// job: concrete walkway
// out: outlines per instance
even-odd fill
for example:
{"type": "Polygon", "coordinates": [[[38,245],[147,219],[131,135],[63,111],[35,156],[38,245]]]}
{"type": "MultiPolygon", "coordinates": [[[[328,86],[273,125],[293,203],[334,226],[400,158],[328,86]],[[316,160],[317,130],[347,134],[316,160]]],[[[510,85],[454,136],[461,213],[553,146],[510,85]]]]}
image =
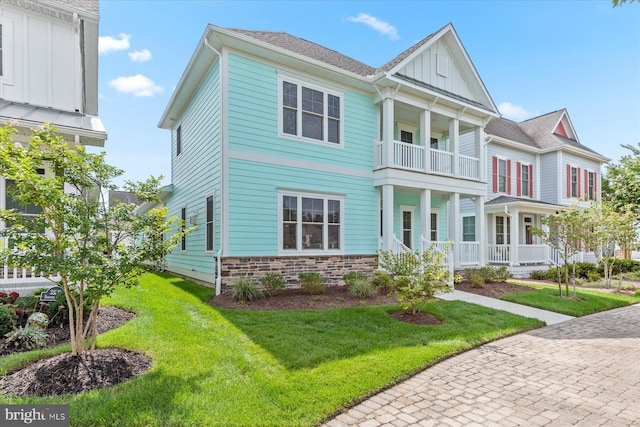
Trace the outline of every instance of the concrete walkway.
{"type": "Polygon", "coordinates": [[[454,290],[453,292],[440,294],[438,296],[439,299],[448,300],[459,300],[516,314],[526,317],[533,318],[543,321],[548,325],[551,325],[573,319],[574,317],[527,306],[471,293],[462,291],[454,290]]]}
{"type": "Polygon", "coordinates": [[[387,390],[372,397],[326,423],[325,427],[432,426],[636,426],[640,425],[640,367],[637,359],[640,342],[640,304],[575,319],[496,341],[448,359],[387,390]]]}

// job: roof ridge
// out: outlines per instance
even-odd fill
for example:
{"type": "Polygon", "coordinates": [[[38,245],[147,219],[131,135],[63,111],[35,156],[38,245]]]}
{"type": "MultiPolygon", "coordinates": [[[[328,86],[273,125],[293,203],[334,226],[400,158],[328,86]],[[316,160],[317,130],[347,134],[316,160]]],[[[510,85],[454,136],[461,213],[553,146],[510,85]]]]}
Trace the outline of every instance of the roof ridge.
{"type": "Polygon", "coordinates": [[[519,124],[538,119],[561,111],[566,111],[566,108],[562,108],[560,109],[543,114],[524,120],[520,122],[518,122],[519,124]]]}

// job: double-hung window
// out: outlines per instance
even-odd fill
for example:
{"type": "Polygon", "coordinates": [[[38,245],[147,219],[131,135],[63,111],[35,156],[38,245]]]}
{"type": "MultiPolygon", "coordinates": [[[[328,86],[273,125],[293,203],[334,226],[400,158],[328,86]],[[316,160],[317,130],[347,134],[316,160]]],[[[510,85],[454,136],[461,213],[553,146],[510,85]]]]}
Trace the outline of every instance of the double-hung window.
{"type": "Polygon", "coordinates": [[[182,137],[181,124],[176,130],[176,156],[180,155],[182,151],[182,137]]]}
{"type": "Polygon", "coordinates": [[[343,225],[342,221],[344,205],[342,197],[302,193],[287,193],[279,193],[280,219],[280,251],[286,253],[322,252],[331,251],[341,251],[343,247],[343,225]]]}
{"type": "Polygon", "coordinates": [[[588,196],[589,200],[595,200],[595,172],[591,171],[589,171],[587,177],[588,175],[588,196]]]}
{"type": "Polygon", "coordinates": [[[463,241],[468,242],[475,242],[475,216],[466,216],[462,218],[463,222],[463,241]]]}
{"type": "MultiPolygon", "coordinates": [[[[186,229],[186,222],[187,218],[186,213],[186,208],[182,207],[184,208],[181,208],[181,229],[182,233],[184,233],[186,229]]],[[[186,234],[183,234],[181,241],[181,249],[182,251],[186,251],[186,234]]]]}
{"type": "Polygon", "coordinates": [[[571,193],[571,197],[579,197],[578,188],[579,188],[578,177],[578,168],[576,167],[571,167],[570,170],[570,181],[571,193]]]}
{"type": "Polygon", "coordinates": [[[341,145],[343,140],[342,121],[342,94],[312,85],[307,84],[288,78],[280,78],[281,96],[281,135],[298,137],[309,140],[341,145]]]}
{"type": "Polygon", "coordinates": [[[205,231],[206,235],[205,242],[205,251],[214,251],[214,239],[215,235],[214,228],[214,199],[213,195],[211,195],[206,197],[206,212],[205,231]]]}
{"type": "Polygon", "coordinates": [[[530,181],[531,177],[529,175],[530,168],[528,164],[522,164],[521,167],[521,191],[523,196],[531,196],[530,191],[530,181]]]}
{"type": "Polygon", "coordinates": [[[498,159],[498,191],[502,193],[507,193],[507,161],[504,159],[498,159]]]}
{"type": "Polygon", "coordinates": [[[496,216],[496,234],[495,232],[496,240],[496,244],[501,245],[506,244],[510,244],[510,217],[506,217],[506,222],[504,216],[496,216]]]}

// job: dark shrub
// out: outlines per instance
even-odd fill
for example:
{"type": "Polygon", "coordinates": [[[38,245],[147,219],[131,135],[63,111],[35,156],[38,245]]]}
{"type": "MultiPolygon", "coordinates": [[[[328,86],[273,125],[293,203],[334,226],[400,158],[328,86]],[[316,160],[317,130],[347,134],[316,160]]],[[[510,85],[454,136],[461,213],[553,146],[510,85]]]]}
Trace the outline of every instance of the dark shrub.
{"type": "Polygon", "coordinates": [[[358,280],[367,280],[368,278],[364,273],[357,271],[351,271],[343,276],[343,279],[346,285],[349,286],[355,281],[358,280]]]}
{"type": "Polygon", "coordinates": [[[262,285],[266,294],[270,296],[274,296],[275,295],[285,288],[285,282],[284,277],[280,274],[271,272],[266,274],[260,278],[260,282],[262,285]]]}
{"type": "Polygon", "coordinates": [[[316,272],[311,272],[307,273],[300,273],[298,277],[299,283],[301,288],[304,293],[309,294],[316,295],[324,293],[326,287],[324,279],[316,272]]]}
{"type": "Polygon", "coordinates": [[[545,280],[548,278],[547,275],[547,271],[540,270],[530,271],[530,278],[534,280],[545,280]]]}
{"type": "Polygon", "coordinates": [[[395,287],[393,278],[388,274],[379,270],[375,272],[375,276],[373,277],[372,282],[374,286],[380,294],[388,295],[393,292],[395,287]]]}
{"type": "Polygon", "coordinates": [[[18,316],[10,306],[0,305],[0,337],[4,337],[8,333],[12,331],[16,327],[16,323],[18,319],[18,316]]]}

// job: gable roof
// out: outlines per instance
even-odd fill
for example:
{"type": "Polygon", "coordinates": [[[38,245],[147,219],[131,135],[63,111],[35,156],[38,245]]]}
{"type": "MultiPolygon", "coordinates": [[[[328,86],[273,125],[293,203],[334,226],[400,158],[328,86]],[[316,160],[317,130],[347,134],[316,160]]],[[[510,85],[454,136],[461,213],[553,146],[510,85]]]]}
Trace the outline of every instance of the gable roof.
{"type": "Polygon", "coordinates": [[[225,28],[227,30],[248,36],[261,41],[325,63],[363,76],[373,75],[375,69],[361,62],[340,53],[336,51],[298,37],[293,36],[285,32],[257,31],[232,28],[225,28]]]}
{"type": "Polygon", "coordinates": [[[497,118],[490,121],[485,128],[485,133],[520,143],[537,148],[543,151],[552,151],[567,148],[574,148],[599,158],[603,161],[611,160],[597,152],[583,145],[577,140],[557,133],[558,126],[564,121],[571,128],[568,134],[576,135],[570,120],[566,109],[561,109],[517,123],[507,119],[501,118],[497,118]]]}

